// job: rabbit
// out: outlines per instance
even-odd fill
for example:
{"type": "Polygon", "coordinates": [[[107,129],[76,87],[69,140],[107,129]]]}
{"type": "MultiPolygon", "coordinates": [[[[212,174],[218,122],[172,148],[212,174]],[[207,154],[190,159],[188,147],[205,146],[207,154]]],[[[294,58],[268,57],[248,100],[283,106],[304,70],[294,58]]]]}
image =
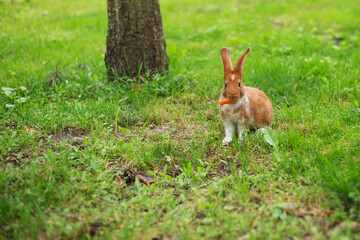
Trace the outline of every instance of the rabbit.
{"type": "Polygon", "coordinates": [[[223,145],[229,144],[232,140],[234,130],[234,126],[237,130],[239,139],[241,142],[243,133],[248,129],[254,129],[271,125],[273,120],[273,108],[271,102],[264,92],[256,88],[244,86],[242,82],[243,72],[243,65],[245,57],[251,49],[249,47],[238,59],[233,70],[229,52],[227,48],[221,48],[221,54],[224,70],[224,86],[221,92],[220,100],[226,99],[236,101],[235,103],[219,105],[219,111],[225,127],[225,137],[223,140],[223,145]]]}

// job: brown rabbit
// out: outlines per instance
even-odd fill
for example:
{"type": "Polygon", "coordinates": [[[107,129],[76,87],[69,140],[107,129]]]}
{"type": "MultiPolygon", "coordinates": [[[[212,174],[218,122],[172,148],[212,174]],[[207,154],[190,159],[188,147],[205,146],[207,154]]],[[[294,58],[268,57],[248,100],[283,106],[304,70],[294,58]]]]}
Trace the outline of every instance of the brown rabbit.
{"type": "Polygon", "coordinates": [[[242,54],[236,63],[234,68],[232,71],[232,65],[228,49],[226,48],[222,48],[221,53],[224,69],[224,86],[221,92],[220,100],[228,99],[233,101],[235,103],[219,105],[219,111],[225,127],[225,137],[223,140],[223,145],[225,145],[232,141],[234,126],[238,131],[239,139],[242,140],[242,134],[247,129],[252,129],[271,125],[273,118],[273,108],[269,99],[264,92],[255,88],[244,86],[242,82],[243,72],[243,64],[245,57],[251,49],[249,48],[242,54]]]}

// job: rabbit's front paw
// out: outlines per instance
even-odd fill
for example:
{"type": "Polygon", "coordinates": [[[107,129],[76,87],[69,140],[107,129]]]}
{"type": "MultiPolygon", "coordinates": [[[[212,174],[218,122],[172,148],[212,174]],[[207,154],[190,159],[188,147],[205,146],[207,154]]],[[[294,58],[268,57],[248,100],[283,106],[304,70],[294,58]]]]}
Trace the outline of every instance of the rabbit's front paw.
{"type": "Polygon", "coordinates": [[[232,138],[226,137],[223,139],[222,145],[223,143],[223,146],[227,146],[228,145],[232,142],[232,138]]]}

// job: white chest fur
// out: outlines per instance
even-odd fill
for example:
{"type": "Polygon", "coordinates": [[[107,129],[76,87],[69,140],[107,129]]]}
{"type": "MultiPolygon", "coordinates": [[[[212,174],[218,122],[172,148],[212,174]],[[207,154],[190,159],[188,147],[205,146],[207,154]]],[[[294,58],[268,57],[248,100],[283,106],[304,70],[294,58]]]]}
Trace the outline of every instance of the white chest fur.
{"type": "MultiPolygon", "coordinates": [[[[244,96],[235,103],[231,104],[225,104],[220,106],[220,111],[225,113],[225,116],[227,116],[226,121],[230,121],[234,123],[238,123],[240,121],[244,121],[245,116],[250,116],[250,103],[247,95],[245,94],[244,96]]],[[[221,96],[220,99],[224,99],[221,96]]]]}

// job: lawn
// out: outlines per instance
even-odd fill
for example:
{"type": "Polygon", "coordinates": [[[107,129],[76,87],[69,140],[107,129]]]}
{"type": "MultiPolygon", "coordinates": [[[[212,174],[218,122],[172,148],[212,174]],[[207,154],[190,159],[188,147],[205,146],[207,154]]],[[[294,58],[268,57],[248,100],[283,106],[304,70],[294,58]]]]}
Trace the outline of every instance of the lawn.
{"type": "Polygon", "coordinates": [[[126,79],[126,83],[108,82],[104,62],[107,27],[106,1],[34,0],[0,0],[0,239],[280,239],[360,239],[360,53],[360,1],[313,0],[235,1],[196,0],[160,1],[170,66],[169,74],[150,76],[145,75],[138,79],[126,79]],[[260,88],[268,95],[274,107],[274,124],[268,131],[274,133],[277,143],[271,145],[261,131],[249,132],[242,142],[234,141],[229,147],[222,146],[224,131],[218,108],[218,100],[223,83],[223,70],[219,49],[228,47],[234,63],[247,46],[252,48],[244,63],[244,85],[260,88]]]}

